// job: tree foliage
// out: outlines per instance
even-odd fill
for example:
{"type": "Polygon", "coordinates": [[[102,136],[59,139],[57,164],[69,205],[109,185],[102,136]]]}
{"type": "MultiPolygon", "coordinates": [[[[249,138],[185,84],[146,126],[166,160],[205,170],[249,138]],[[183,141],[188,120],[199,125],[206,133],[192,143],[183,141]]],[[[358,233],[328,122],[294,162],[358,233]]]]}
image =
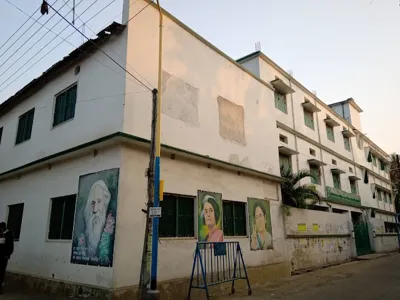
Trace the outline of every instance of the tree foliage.
{"type": "Polygon", "coordinates": [[[309,206],[321,201],[321,197],[320,193],[316,190],[316,186],[311,184],[305,184],[301,185],[301,180],[308,177],[314,177],[309,170],[300,170],[299,172],[295,173],[292,172],[291,168],[285,167],[281,167],[281,176],[287,180],[281,184],[282,200],[284,205],[286,205],[298,208],[306,208],[309,206]]]}
{"type": "Polygon", "coordinates": [[[400,193],[399,195],[400,189],[400,158],[399,160],[397,153],[391,154],[390,174],[390,178],[392,183],[392,187],[394,194],[394,202],[396,210],[396,212],[400,212],[400,193]]]}

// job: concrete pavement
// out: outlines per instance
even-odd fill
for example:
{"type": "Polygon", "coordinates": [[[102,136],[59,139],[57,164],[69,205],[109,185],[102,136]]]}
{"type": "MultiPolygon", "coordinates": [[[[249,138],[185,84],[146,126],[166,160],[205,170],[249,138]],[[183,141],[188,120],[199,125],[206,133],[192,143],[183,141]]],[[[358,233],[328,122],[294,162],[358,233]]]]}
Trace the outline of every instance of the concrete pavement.
{"type": "MultiPolygon", "coordinates": [[[[262,286],[252,286],[253,296],[247,296],[246,291],[237,291],[236,295],[218,298],[218,300],[271,300],[275,299],[286,300],[308,300],[312,299],[335,300],[351,300],[355,299],[372,300],[380,299],[391,300],[396,300],[400,299],[400,254],[394,254],[392,255],[370,260],[357,261],[337,266],[298,275],[289,278],[268,283],[262,286]]],[[[25,293],[10,291],[4,295],[0,295],[0,300],[66,300],[66,297],[60,297],[53,295],[34,295],[31,293],[25,293]]]]}
{"type": "Polygon", "coordinates": [[[219,298],[219,300],[236,300],[240,299],[259,300],[281,299],[290,300],[308,300],[312,299],[335,300],[359,299],[368,300],[384,299],[387,300],[396,300],[400,299],[400,254],[395,254],[371,260],[358,261],[295,276],[284,280],[280,280],[263,286],[253,286],[253,295],[249,297],[244,291],[241,291],[234,296],[219,298]]]}

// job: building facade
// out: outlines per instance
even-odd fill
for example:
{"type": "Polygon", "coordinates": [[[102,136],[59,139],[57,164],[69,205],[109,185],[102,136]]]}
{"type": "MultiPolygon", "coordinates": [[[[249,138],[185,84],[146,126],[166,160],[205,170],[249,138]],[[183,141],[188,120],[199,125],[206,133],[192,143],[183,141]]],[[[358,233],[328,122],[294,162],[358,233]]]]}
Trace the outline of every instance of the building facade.
{"type": "MultiPolygon", "coordinates": [[[[301,227],[296,218],[307,220],[307,213],[299,212],[287,220],[282,212],[280,165],[290,165],[294,171],[309,169],[317,175],[313,183],[326,201],[314,207],[313,217],[325,228],[309,234],[325,234],[332,245],[347,243],[344,253],[319,248],[318,262],[309,260],[311,265],[344,261],[355,255],[351,243],[350,233],[353,225],[376,218],[384,236],[393,221],[394,209],[387,169],[388,155],[361,133],[360,110],[352,99],[328,106],[259,51],[237,61],[230,58],[164,10],[164,32],[161,149],[161,176],[164,181],[163,215],[160,220],[159,277],[164,292],[169,294],[186,289],[187,278],[190,274],[196,241],[209,239],[211,225],[223,232],[224,241],[239,241],[253,282],[291,275],[292,268],[308,267],[295,259],[302,239],[291,231],[301,227]],[[255,209],[259,205],[267,221],[264,225],[269,242],[258,244],[251,239],[255,232],[255,209]],[[214,225],[206,224],[204,213],[206,203],[211,197],[214,211],[214,225]],[[321,256],[324,251],[329,253],[329,257],[321,256]],[[175,283],[183,277],[185,283],[175,283]]],[[[111,291],[117,296],[129,295],[138,283],[143,248],[147,186],[146,174],[149,158],[152,93],[119,68],[88,41],[0,105],[0,218],[6,220],[16,236],[15,252],[9,264],[9,272],[22,276],[91,287],[111,291]]],[[[114,23],[99,33],[94,42],[128,70],[136,74],[151,88],[157,86],[158,30],[159,13],[156,7],[144,1],[125,1],[123,22],[127,21],[139,11],[145,9],[125,26],[114,23]]],[[[387,250],[382,242],[379,249],[387,250]]]]}

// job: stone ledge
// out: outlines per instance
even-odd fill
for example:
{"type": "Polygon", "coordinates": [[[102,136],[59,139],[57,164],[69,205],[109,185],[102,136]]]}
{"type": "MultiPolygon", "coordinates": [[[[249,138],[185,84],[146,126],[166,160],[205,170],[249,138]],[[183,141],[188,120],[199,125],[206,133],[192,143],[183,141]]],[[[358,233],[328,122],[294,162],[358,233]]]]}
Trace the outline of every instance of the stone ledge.
{"type": "MultiPolygon", "coordinates": [[[[138,295],[138,287],[134,286],[124,287],[111,290],[104,289],[65,282],[23,274],[8,272],[7,277],[7,285],[12,289],[28,289],[49,294],[58,294],[70,297],[72,296],[88,298],[120,300],[128,300],[137,299],[138,295]]],[[[279,263],[247,268],[249,278],[251,285],[261,284],[270,281],[291,276],[291,271],[289,262],[279,263]]],[[[185,278],[160,282],[158,285],[161,300],[171,300],[186,299],[189,287],[190,278],[185,278]]],[[[231,282],[213,286],[209,288],[210,295],[215,296],[228,295],[231,290],[231,282]]],[[[191,299],[204,299],[205,290],[193,289],[191,299]]],[[[236,290],[248,288],[245,280],[239,280],[235,282],[236,290]]]]}

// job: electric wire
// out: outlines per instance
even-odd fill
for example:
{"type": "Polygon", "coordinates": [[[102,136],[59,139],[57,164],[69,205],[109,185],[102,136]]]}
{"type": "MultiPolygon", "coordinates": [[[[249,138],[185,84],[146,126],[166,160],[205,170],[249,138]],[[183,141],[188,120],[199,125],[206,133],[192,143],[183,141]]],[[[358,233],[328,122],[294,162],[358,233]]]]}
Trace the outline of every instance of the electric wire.
{"type": "Polygon", "coordinates": [[[138,82],[151,91],[152,89],[145,84],[139,79],[130,72],[127,70],[113,58],[102,49],[94,42],[90,39],[83,33],[73,24],[66,19],[63,15],[56,10],[56,9],[46,2],[51,9],[52,9],[63,19],[78,32],[83,36],[92,44],[105,55],[116,64],[123,70],[128,74],[137,80],[138,82]]]}
{"type": "MultiPolygon", "coordinates": [[[[72,46],[72,47],[76,48],[84,54],[88,54],[86,52],[81,49],[77,47],[67,40],[69,37],[75,33],[75,31],[74,31],[66,37],[67,38],[59,37],[63,40],[52,48],[34,63],[27,69],[3,88],[0,92],[4,91],[8,87],[22,76],[43,59],[46,57],[60,45],[64,42],[66,42],[72,46]]],[[[140,86],[142,86],[141,85],[129,77],[127,77],[110,67],[106,65],[102,62],[98,60],[92,55],[91,58],[101,64],[115,73],[123,77],[140,86]]],[[[101,9],[94,15],[87,20],[86,22],[88,22],[98,15],[100,13],[103,11],[112,4],[116,0],[113,0],[101,9]]],[[[10,78],[16,74],[23,66],[17,70],[17,71],[12,74],[10,78]]],[[[0,83],[0,87],[4,85],[4,83],[8,81],[7,79],[6,81],[1,84],[0,83]]],[[[44,48],[48,45],[46,45],[42,48],[44,48]]],[[[81,14],[82,15],[86,10],[81,14]]],[[[38,50],[41,51],[42,49],[38,50]]]]}

